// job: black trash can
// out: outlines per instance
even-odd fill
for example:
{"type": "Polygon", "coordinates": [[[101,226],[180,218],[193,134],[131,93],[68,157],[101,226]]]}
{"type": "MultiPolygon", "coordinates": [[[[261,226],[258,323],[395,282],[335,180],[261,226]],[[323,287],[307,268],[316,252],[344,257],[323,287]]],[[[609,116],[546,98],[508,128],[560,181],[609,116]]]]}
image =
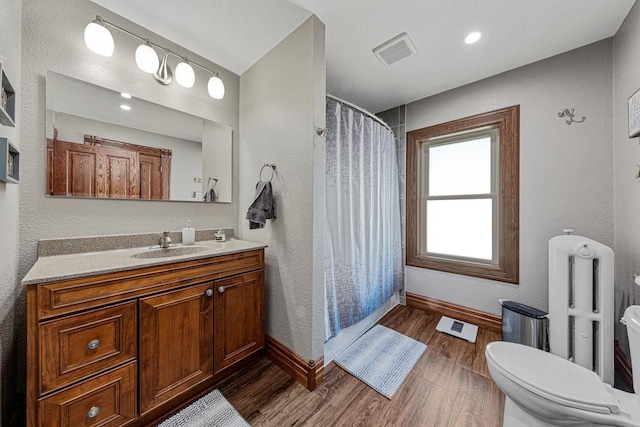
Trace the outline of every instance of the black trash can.
{"type": "Polygon", "coordinates": [[[512,301],[501,299],[500,302],[502,306],[502,336],[503,341],[519,343],[546,351],[549,351],[548,338],[548,313],[526,305],[512,301]]]}

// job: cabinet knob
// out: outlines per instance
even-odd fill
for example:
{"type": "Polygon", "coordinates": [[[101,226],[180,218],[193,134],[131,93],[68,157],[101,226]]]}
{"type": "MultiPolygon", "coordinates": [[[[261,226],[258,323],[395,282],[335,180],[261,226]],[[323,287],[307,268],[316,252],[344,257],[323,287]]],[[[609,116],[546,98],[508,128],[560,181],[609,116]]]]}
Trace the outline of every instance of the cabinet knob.
{"type": "Polygon", "coordinates": [[[100,344],[100,340],[95,339],[95,340],[90,341],[87,346],[87,347],[89,350],[93,350],[97,349],[100,344]]]}
{"type": "Polygon", "coordinates": [[[205,294],[206,294],[207,297],[211,297],[213,295],[213,291],[212,289],[208,289],[205,294]]]}
{"type": "Polygon", "coordinates": [[[97,416],[99,412],[99,407],[94,406],[88,411],[87,416],[89,418],[93,418],[97,416]]]}
{"type": "Polygon", "coordinates": [[[225,290],[224,286],[220,286],[218,289],[219,294],[220,293],[224,293],[225,291],[225,290]]]}

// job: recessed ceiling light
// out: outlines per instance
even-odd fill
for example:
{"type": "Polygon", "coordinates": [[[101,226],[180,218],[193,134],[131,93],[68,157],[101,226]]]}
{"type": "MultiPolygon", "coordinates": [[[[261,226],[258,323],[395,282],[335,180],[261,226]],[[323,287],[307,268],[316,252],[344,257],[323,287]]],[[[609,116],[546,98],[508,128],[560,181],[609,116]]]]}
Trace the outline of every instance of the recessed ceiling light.
{"type": "Polygon", "coordinates": [[[481,37],[481,33],[479,32],[471,32],[466,36],[465,41],[466,44],[472,44],[477,42],[481,37]]]}
{"type": "Polygon", "coordinates": [[[120,105],[120,108],[126,111],[130,111],[131,109],[131,107],[125,104],[121,104],[123,105],[120,105]]]}
{"type": "Polygon", "coordinates": [[[132,98],[131,94],[124,92],[122,92],[121,95],[123,98],[130,99],[132,98]]]}

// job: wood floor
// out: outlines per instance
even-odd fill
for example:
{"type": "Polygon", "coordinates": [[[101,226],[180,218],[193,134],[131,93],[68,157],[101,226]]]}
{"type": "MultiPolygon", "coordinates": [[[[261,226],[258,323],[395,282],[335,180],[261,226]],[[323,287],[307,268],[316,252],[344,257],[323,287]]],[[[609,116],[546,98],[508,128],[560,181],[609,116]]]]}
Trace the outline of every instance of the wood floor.
{"type": "Polygon", "coordinates": [[[460,427],[465,426],[497,427],[502,425],[504,395],[492,381],[485,362],[484,351],[486,343],[500,339],[500,334],[480,329],[475,345],[434,330],[440,317],[413,308],[397,306],[378,323],[427,344],[428,348],[393,399],[389,400],[332,363],[326,368],[324,383],[311,393],[265,358],[239,376],[229,379],[218,387],[228,400],[252,426],[270,426],[274,427],[295,426],[405,426],[411,427],[432,426],[460,427]]]}

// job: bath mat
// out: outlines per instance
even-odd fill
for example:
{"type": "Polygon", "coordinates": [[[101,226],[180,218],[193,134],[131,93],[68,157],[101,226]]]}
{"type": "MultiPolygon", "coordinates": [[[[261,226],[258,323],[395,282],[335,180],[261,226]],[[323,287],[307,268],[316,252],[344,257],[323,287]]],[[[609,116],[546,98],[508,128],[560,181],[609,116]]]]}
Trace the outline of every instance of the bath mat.
{"type": "Polygon", "coordinates": [[[157,425],[156,427],[251,427],[228,401],[224,397],[217,389],[188,406],[176,414],[157,425]]]}
{"type": "Polygon", "coordinates": [[[359,338],[350,346],[337,356],[334,362],[378,392],[389,399],[397,392],[407,376],[421,357],[428,346],[422,343],[381,325],[376,325],[359,338]]]}

